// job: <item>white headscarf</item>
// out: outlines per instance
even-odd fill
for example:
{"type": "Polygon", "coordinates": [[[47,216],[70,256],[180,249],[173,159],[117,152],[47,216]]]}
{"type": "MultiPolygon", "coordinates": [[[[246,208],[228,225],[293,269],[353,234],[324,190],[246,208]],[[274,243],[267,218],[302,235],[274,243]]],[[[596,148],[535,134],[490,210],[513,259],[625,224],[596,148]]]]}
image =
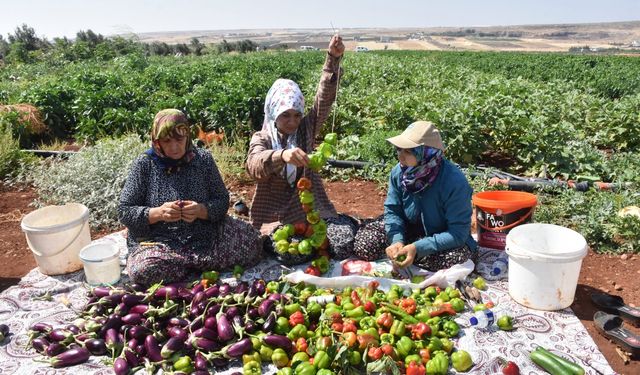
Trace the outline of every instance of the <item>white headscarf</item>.
{"type": "MultiPolygon", "coordinates": [[[[280,144],[280,139],[275,121],[279,115],[288,110],[293,109],[304,114],[304,97],[299,87],[294,81],[286,79],[277,79],[270,88],[267,94],[264,107],[264,115],[263,130],[268,130],[271,136],[272,146],[273,150],[292,149],[298,147],[297,142],[297,132],[288,136],[286,145],[280,144]]],[[[287,181],[291,184],[295,183],[297,172],[297,167],[291,164],[287,164],[285,170],[287,181]]]]}

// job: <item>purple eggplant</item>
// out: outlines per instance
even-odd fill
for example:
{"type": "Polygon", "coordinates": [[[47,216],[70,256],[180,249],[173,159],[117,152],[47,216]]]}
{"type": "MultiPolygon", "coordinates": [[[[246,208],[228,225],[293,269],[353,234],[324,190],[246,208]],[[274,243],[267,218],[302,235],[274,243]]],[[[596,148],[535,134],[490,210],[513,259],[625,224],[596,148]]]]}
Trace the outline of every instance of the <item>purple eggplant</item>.
{"type": "Polygon", "coordinates": [[[236,329],[244,327],[244,323],[245,323],[242,315],[235,315],[232,320],[232,324],[236,329]]]}
{"type": "Polygon", "coordinates": [[[105,355],[107,352],[107,348],[104,340],[100,339],[89,339],[91,340],[86,340],[84,343],[85,348],[87,348],[91,354],[98,356],[105,355]]]}
{"type": "Polygon", "coordinates": [[[265,318],[274,310],[275,306],[275,301],[270,299],[267,299],[262,302],[258,308],[258,312],[261,317],[265,318]]]}
{"type": "Polygon", "coordinates": [[[133,338],[129,340],[128,340],[126,344],[126,348],[127,347],[135,351],[135,350],[139,343],[137,339],[133,338]]]}
{"type": "Polygon", "coordinates": [[[278,293],[274,292],[275,293],[271,293],[267,298],[269,300],[271,300],[275,302],[279,302],[283,300],[283,295],[282,295],[278,293]]]}
{"type": "Polygon", "coordinates": [[[126,333],[128,331],[134,327],[133,325],[129,324],[123,324],[118,331],[124,336],[126,333]]]}
{"type": "Polygon", "coordinates": [[[123,340],[121,336],[117,330],[112,328],[107,330],[105,336],[105,343],[107,347],[112,353],[114,357],[119,355],[123,347],[123,340]]]}
{"type": "Polygon", "coordinates": [[[293,349],[293,343],[288,337],[280,335],[276,335],[272,334],[273,335],[267,335],[262,338],[263,343],[273,347],[280,348],[290,353],[293,349]]]}
{"type": "Polygon", "coordinates": [[[80,333],[80,328],[77,326],[73,324],[69,324],[64,328],[71,332],[75,335],[81,334],[80,333]]]}
{"type": "Polygon", "coordinates": [[[275,329],[277,316],[276,316],[275,312],[272,312],[265,320],[265,321],[262,326],[262,331],[266,333],[271,333],[275,329]]]}
{"type": "Polygon", "coordinates": [[[122,301],[127,307],[132,307],[139,304],[143,303],[144,298],[145,300],[145,295],[139,294],[127,294],[123,296],[122,301]]]}
{"type": "Polygon", "coordinates": [[[184,342],[188,337],[188,335],[186,331],[182,328],[174,326],[168,329],[167,332],[169,336],[169,337],[174,338],[174,337],[179,339],[184,342]]]}
{"type": "Polygon", "coordinates": [[[126,289],[130,291],[135,293],[138,292],[145,292],[146,290],[146,289],[143,285],[135,283],[134,284],[130,284],[126,286],[126,289]]]}
{"type": "Polygon", "coordinates": [[[258,309],[259,308],[251,307],[250,307],[247,312],[247,313],[250,319],[256,319],[261,316],[260,315],[258,309]]]}
{"type": "Polygon", "coordinates": [[[212,317],[216,316],[221,309],[221,305],[217,304],[213,304],[215,305],[210,305],[206,310],[204,314],[207,317],[212,317]]]}
{"type": "Polygon", "coordinates": [[[265,294],[266,290],[266,285],[264,281],[265,280],[255,280],[252,285],[252,287],[254,287],[257,293],[256,296],[261,296],[265,294]]]}
{"type": "Polygon", "coordinates": [[[223,297],[231,293],[231,287],[228,283],[224,283],[220,286],[219,291],[219,295],[223,297]]]}
{"type": "Polygon", "coordinates": [[[131,308],[124,303],[125,302],[120,302],[115,308],[112,313],[122,316],[126,315],[129,311],[129,308],[131,308]]]}
{"type": "Polygon", "coordinates": [[[217,329],[218,337],[220,341],[225,342],[230,340],[235,336],[235,332],[231,324],[227,318],[225,314],[219,314],[217,318],[217,329]]]}
{"type": "Polygon", "coordinates": [[[229,364],[229,360],[225,358],[213,358],[212,361],[213,366],[217,368],[217,369],[221,369],[227,367],[229,364]]]}
{"type": "Polygon", "coordinates": [[[191,302],[192,306],[199,304],[201,302],[205,301],[206,297],[206,294],[203,292],[205,291],[201,291],[197,293],[196,293],[193,298],[191,302]]]}
{"type": "Polygon", "coordinates": [[[252,320],[247,320],[244,325],[244,329],[247,333],[251,334],[255,333],[258,329],[258,325],[252,320]]]}
{"type": "Polygon", "coordinates": [[[171,337],[164,345],[161,350],[161,354],[162,358],[166,359],[170,357],[175,353],[181,351],[184,347],[184,341],[179,338],[175,337],[171,337]]]}
{"type": "Polygon", "coordinates": [[[205,288],[204,285],[200,283],[197,283],[192,287],[191,292],[194,295],[201,291],[204,291],[205,288]]]}
{"type": "Polygon", "coordinates": [[[135,325],[139,324],[142,320],[142,315],[137,313],[131,313],[122,317],[121,320],[123,323],[128,324],[135,325]]]}
{"type": "Polygon", "coordinates": [[[230,358],[235,358],[233,359],[241,358],[243,354],[247,354],[248,352],[252,350],[252,343],[249,338],[245,338],[237,342],[227,346],[221,351],[224,357],[230,358]]]}
{"type": "Polygon", "coordinates": [[[179,288],[178,291],[178,295],[179,299],[186,301],[188,303],[193,299],[194,295],[191,291],[191,290],[184,288],[179,288]]]}
{"type": "Polygon", "coordinates": [[[95,339],[97,336],[95,332],[85,332],[75,336],[75,340],[79,342],[84,342],[91,339],[95,339]]]}
{"type": "Polygon", "coordinates": [[[151,331],[147,328],[143,326],[133,326],[126,334],[126,338],[129,339],[133,338],[141,342],[149,335],[151,334],[151,331]]]}
{"type": "Polygon", "coordinates": [[[104,286],[99,286],[94,288],[93,287],[92,294],[95,296],[99,298],[108,296],[109,294],[110,296],[111,288],[104,286]]]}
{"type": "Polygon", "coordinates": [[[153,335],[149,335],[145,338],[144,345],[146,351],[146,355],[149,360],[153,362],[158,362],[163,360],[161,353],[161,349],[156,339],[153,335]]]}
{"type": "Polygon", "coordinates": [[[221,348],[221,344],[220,344],[216,341],[209,340],[205,338],[199,338],[194,336],[190,341],[193,348],[207,352],[217,351],[221,348]]]}
{"type": "Polygon", "coordinates": [[[118,357],[114,362],[113,368],[116,375],[126,375],[129,373],[130,369],[129,364],[128,364],[126,359],[121,357],[118,357]]]}
{"type": "Polygon", "coordinates": [[[225,313],[229,319],[233,319],[235,316],[239,316],[242,312],[240,308],[236,306],[232,306],[227,309],[225,313]]]}
{"type": "Polygon", "coordinates": [[[101,333],[105,333],[110,329],[112,329],[119,330],[122,325],[123,325],[122,317],[120,315],[114,314],[110,314],[103,326],[101,327],[100,331],[101,333]]]}
{"type": "Polygon", "coordinates": [[[51,359],[51,363],[52,367],[56,368],[70,366],[86,362],[89,358],[91,354],[86,348],[80,348],[71,349],[59,354],[51,359]]]}
{"type": "Polygon", "coordinates": [[[142,314],[146,313],[149,309],[149,306],[145,304],[139,304],[134,306],[129,309],[129,313],[133,313],[142,314]]]}
{"type": "Polygon", "coordinates": [[[42,337],[37,337],[39,338],[36,338],[31,341],[31,345],[37,352],[42,353],[43,353],[50,344],[50,343],[46,338],[42,337]]]}
{"type": "Polygon", "coordinates": [[[172,326],[185,327],[189,325],[189,321],[183,318],[177,317],[173,317],[169,319],[168,324],[172,326]]]}
{"type": "Polygon", "coordinates": [[[204,327],[214,330],[217,330],[217,322],[215,317],[207,317],[204,323],[204,327]]]}
{"type": "Polygon", "coordinates": [[[196,371],[192,372],[191,375],[210,375],[210,372],[207,370],[197,370],[196,368],[196,371]]]}
{"type": "Polygon", "coordinates": [[[66,351],[67,349],[66,345],[61,344],[58,342],[54,342],[49,345],[46,349],[44,353],[49,357],[53,357],[66,351]]]}
{"type": "Polygon", "coordinates": [[[139,366],[142,362],[135,349],[129,348],[130,347],[125,347],[123,351],[124,355],[125,358],[129,366],[133,368],[139,366]]]}
{"type": "Polygon", "coordinates": [[[208,369],[209,365],[208,361],[201,352],[197,352],[195,357],[194,366],[195,370],[199,370],[206,371],[208,375],[208,369]]]}
{"type": "Polygon", "coordinates": [[[102,297],[98,300],[98,304],[107,306],[114,307],[120,303],[124,295],[123,293],[114,293],[116,294],[111,294],[107,296],[102,297]]]}
{"type": "Polygon", "coordinates": [[[41,323],[36,323],[29,329],[36,332],[44,333],[47,333],[53,330],[53,328],[50,324],[39,322],[41,323]]]}
{"type": "Polygon", "coordinates": [[[204,318],[201,316],[199,316],[194,319],[191,322],[189,326],[190,331],[194,331],[202,327],[204,323],[204,318]]]}
{"type": "Polygon", "coordinates": [[[204,307],[199,305],[192,305],[189,310],[189,317],[193,318],[198,316],[201,315],[203,310],[201,310],[201,308],[204,309],[204,307]]]}
{"type": "Polygon", "coordinates": [[[193,336],[205,338],[211,340],[216,340],[218,339],[218,335],[216,331],[203,327],[193,332],[193,336]]]}
{"type": "Polygon", "coordinates": [[[69,343],[73,341],[74,337],[72,332],[68,330],[60,328],[57,328],[48,333],[48,337],[51,341],[69,343]]]}
{"type": "Polygon", "coordinates": [[[241,294],[246,292],[249,290],[249,286],[247,282],[246,281],[242,281],[237,284],[234,290],[234,293],[237,294],[241,294]]]}
{"type": "Polygon", "coordinates": [[[170,286],[165,286],[158,288],[154,294],[155,299],[166,299],[173,300],[178,299],[179,295],[178,287],[177,287],[173,285],[168,285],[170,286]]]}
{"type": "Polygon", "coordinates": [[[216,284],[204,290],[205,294],[207,299],[215,297],[218,297],[220,292],[220,288],[219,285],[216,284]]]}

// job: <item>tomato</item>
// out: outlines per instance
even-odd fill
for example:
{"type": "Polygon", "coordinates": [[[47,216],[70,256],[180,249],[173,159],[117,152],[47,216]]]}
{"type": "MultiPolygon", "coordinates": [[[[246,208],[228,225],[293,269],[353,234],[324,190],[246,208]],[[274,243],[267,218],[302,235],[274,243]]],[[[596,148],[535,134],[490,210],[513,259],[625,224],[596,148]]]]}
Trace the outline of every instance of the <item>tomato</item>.
{"type": "Polygon", "coordinates": [[[294,231],[296,235],[303,235],[307,229],[308,224],[306,222],[302,222],[300,223],[295,223],[294,226],[294,231]]]}
{"type": "Polygon", "coordinates": [[[297,184],[297,188],[300,190],[310,190],[312,186],[312,184],[311,180],[305,177],[301,177],[298,181],[297,184]]]}

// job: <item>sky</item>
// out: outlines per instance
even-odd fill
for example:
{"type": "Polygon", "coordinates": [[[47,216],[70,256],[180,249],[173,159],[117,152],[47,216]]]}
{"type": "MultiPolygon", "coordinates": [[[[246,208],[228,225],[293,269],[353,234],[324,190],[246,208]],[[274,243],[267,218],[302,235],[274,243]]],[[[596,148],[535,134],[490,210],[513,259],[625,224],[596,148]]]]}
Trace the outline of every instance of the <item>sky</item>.
{"type": "Polygon", "coordinates": [[[5,37],[23,23],[33,27],[38,35],[50,39],[63,36],[74,37],[77,31],[90,29],[104,35],[163,31],[245,29],[324,28],[354,28],[447,27],[604,22],[640,20],[640,0],[387,0],[318,0],[314,1],[290,0],[265,1],[261,0],[81,0],[0,0],[0,33],[5,37]]]}

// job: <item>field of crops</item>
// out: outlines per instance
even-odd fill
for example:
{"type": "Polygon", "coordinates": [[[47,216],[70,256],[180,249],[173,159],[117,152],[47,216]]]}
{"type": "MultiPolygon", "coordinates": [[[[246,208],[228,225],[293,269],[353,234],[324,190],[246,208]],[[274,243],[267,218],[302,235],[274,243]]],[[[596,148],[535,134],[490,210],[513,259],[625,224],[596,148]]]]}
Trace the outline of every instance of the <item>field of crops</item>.
{"type": "MultiPolygon", "coordinates": [[[[443,131],[448,157],[463,165],[488,164],[522,175],[635,183],[634,187],[619,194],[608,196],[592,192],[586,195],[561,194],[542,198],[545,204],[539,211],[539,219],[575,227],[586,234],[591,242],[613,250],[622,243],[631,251],[640,243],[640,220],[615,218],[621,207],[638,204],[638,185],[640,177],[640,64],[636,57],[556,54],[382,51],[345,55],[336,111],[335,130],[339,135],[338,158],[368,161],[389,166],[395,163],[395,152],[384,140],[416,120],[432,120],[443,131]]],[[[150,57],[135,53],[100,61],[90,59],[73,61],[51,58],[28,64],[9,63],[0,70],[0,104],[30,103],[40,109],[53,135],[97,142],[101,139],[130,133],[147,134],[154,114],[160,109],[173,107],[184,110],[192,120],[208,129],[223,128],[229,139],[235,139],[241,161],[251,132],[261,126],[264,96],[274,80],[281,77],[297,80],[307,97],[307,106],[312,102],[324,59],[323,52],[261,52],[241,55],[219,54],[178,57],[150,57]]],[[[384,180],[384,169],[365,173],[365,177],[384,180]]],[[[19,132],[22,144],[29,143],[28,134],[19,132]]],[[[0,123],[14,119],[0,113],[0,123]]],[[[332,128],[332,116],[325,129],[332,128]]]]}

